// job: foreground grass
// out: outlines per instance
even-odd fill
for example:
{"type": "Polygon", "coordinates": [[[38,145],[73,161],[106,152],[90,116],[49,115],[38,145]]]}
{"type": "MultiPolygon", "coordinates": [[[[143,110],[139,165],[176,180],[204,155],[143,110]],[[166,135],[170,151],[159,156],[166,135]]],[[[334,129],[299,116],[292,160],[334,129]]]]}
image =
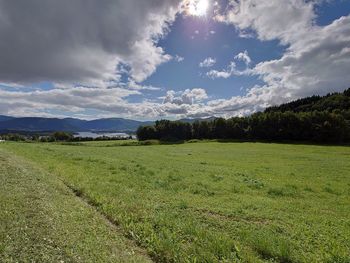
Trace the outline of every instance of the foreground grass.
{"type": "Polygon", "coordinates": [[[288,145],[249,143],[196,143],[177,145],[126,146],[122,143],[103,142],[71,145],[8,143],[2,144],[1,148],[36,162],[53,176],[57,176],[75,190],[76,194],[86,199],[112,221],[119,223],[125,234],[144,247],[155,260],[162,262],[344,262],[350,262],[350,147],[288,145]]]}
{"type": "Polygon", "coordinates": [[[0,262],[148,262],[147,257],[143,256],[139,250],[121,235],[115,227],[102,217],[96,211],[80,200],[60,181],[56,178],[48,175],[17,157],[9,156],[0,149],[0,262]]]}

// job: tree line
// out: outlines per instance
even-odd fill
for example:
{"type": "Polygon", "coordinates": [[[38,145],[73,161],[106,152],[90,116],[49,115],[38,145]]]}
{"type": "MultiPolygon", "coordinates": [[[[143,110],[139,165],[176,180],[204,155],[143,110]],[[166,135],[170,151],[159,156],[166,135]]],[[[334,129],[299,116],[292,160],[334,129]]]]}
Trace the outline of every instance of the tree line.
{"type": "Polygon", "coordinates": [[[76,137],[71,133],[62,131],[58,131],[53,133],[44,135],[36,134],[35,133],[31,134],[8,133],[0,135],[0,139],[2,140],[11,141],[20,141],[25,142],[23,141],[32,142],[75,142],[96,141],[100,141],[121,140],[132,139],[132,135],[127,138],[115,136],[115,137],[102,136],[94,138],[90,137],[76,137]]]}
{"type": "Polygon", "coordinates": [[[220,139],[243,140],[295,141],[325,142],[330,143],[341,143],[350,142],[350,88],[343,93],[329,94],[323,97],[315,96],[303,99],[276,107],[269,108],[264,111],[245,117],[235,117],[227,119],[221,118],[217,118],[209,121],[203,120],[198,120],[192,123],[177,121],[161,120],[150,126],[141,126],[137,131],[137,136],[140,141],[154,139],[168,141],[199,139],[220,139]]]}

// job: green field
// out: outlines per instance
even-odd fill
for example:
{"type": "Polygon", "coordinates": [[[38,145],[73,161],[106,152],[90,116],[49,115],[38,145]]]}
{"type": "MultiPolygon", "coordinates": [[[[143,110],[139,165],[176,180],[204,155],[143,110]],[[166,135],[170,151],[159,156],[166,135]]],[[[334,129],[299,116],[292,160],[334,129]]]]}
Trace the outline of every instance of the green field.
{"type": "Polygon", "coordinates": [[[123,262],[150,260],[161,262],[350,262],[350,147],[251,143],[232,143],[202,142],[171,145],[129,146],[124,142],[98,142],[71,144],[16,143],[0,143],[0,202],[1,208],[0,243],[0,262],[58,262],[60,258],[65,262],[103,262],[119,260],[123,262]]]}

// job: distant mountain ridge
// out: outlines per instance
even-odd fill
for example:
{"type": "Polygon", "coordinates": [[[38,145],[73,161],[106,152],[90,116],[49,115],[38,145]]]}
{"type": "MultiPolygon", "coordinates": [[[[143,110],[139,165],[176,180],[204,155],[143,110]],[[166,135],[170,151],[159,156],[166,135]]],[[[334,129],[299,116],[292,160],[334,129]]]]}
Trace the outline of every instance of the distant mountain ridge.
{"type": "Polygon", "coordinates": [[[13,119],[13,117],[5,116],[0,115],[0,123],[2,121],[6,121],[12,119],[13,119]]]}
{"type": "Polygon", "coordinates": [[[128,119],[118,118],[114,118],[98,119],[90,121],[72,118],[67,118],[63,119],[55,118],[27,117],[18,117],[20,118],[5,116],[0,116],[0,130],[5,131],[26,131],[30,132],[51,131],[83,132],[84,131],[129,132],[135,131],[141,125],[149,125],[154,122],[145,122],[132,120],[128,119]]]}
{"type": "MultiPolygon", "coordinates": [[[[5,132],[51,132],[55,131],[78,132],[135,132],[139,126],[146,126],[155,124],[151,121],[139,121],[121,118],[106,118],[91,120],[83,120],[75,118],[65,118],[61,119],[57,118],[29,117],[13,117],[0,115],[0,131],[4,133],[5,132]]],[[[192,123],[199,119],[182,119],[179,121],[192,123]]],[[[211,117],[203,120],[209,120],[215,117],[211,117]]]]}

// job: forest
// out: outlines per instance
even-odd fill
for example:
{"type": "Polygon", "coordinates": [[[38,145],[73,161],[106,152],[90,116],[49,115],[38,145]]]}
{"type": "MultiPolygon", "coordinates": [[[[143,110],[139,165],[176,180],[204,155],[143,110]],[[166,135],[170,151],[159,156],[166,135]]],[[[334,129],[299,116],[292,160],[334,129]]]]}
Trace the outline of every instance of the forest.
{"type": "Polygon", "coordinates": [[[350,141],[350,88],[341,93],[328,94],[325,96],[314,96],[301,99],[288,103],[268,108],[263,112],[255,113],[249,116],[241,117],[234,117],[227,119],[221,118],[217,118],[210,120],[198,120],[192,123],[177,121],[161,120],[150,126],[141,126],[137,131],[137,136],[139,140],[144,140],[155,139],[169,141],[200,139],[256,140],[281,141],[295,141],[329,143],[345,143],[350,141]]]}

